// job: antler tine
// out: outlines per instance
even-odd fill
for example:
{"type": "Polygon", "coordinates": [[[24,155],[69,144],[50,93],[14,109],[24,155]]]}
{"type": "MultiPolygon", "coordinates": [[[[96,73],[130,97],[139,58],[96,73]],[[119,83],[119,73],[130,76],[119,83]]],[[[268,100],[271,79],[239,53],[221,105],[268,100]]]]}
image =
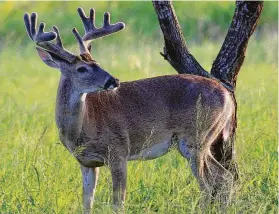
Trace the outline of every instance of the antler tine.
{"type": "Polygon", "coordinates": [[[109,12],[105,12],[104,14],[104,18],[103,27],[105,28],[110,26],[110,13],[109,12]]]}
{"type": "Polygon", "coordinates": [[[86,42],[88,43],[95,39],[109,35],[117,32],[125,28],[125,24],[123,22],[119,22],[115,24],[110,25],[110,15],[107,11],[104,15],[104,23],[102,28],[96,28],[94,23],[95,19],[95,13],[94,9],[90,9],[90,16],[87,18],[82,8],[78,8],[78,12],[80,16],[84,26],[85,32],[85,34],[82,39],[86,42]]]}
{"type": "Polygon", "coordinates": [[[37,20],[37,15],[34,11],[31,15],[30,19],[31,21],[31,29],[30,29],[32,37],[34,38],[36,36],[36,32],[37,20]]]}
{"type": "Polygon", "coordinates": [[[78,32],[76,28],[73,28],[72,32],[74,35],[79,45],[80,51],[81,54],[88,53],[89,53],[88,49],[87,49],[86,45],[82,39],[82,38],[78,32]]]}
{"type": "Polygon", "coordinates": [[[80,6],[77,10],[81,19],[82,20],[85,32],[86,32],[96,29],[95,24],[95,10],[91,8],[90,10],[90,14],[89,17],[86,16],[84,11],[80,6]]]}
{"type": "Polygon", "coordinates": [[[63,45],[60,34],[59,30],[54,24],[53,29],[57,35],[56,40],[56,44],[62,48],[64,48],[63,45]]]}
{"type": "Polygon", "coordinates": [[[46,23],[40,23],[38,32],[35,37],[35,38],[38,43],[47,41],[51,41],[55,39],[56,37],[57,39],[57,34],[54,32],[44,32],[45,24],[46,23]]]}
{"type": "Polygon", "coordinates": [[[41,42],[50,41],[55,39],[57,35],[55,32],[44,32],[45,24],[46,23],[40,23],[38,32],[36,31],[37,21],[37,15],[36,13],[32,13],[31,16],[27,13],[25,13],[24,16],[24,20],[26,28],[26,30],[30,38],[34,41],[38,43],[41,42]]]}
{"type": "Polygon", "coordinates": [[[33,38],[31,32],[31,28],[30,17],[29,13],[25,13],[24,16],[24,21],[27,33],[31,40],[33,40],[33,38]]]}
{"type": "Polygon", "coordinates": [[[50,52],[68,61],[68,62],[72,62],[76,59],[76,55],[75,55],[63,48],[63,46],[59,32],[58,28],[54,26],[53,28],[54,32],[44,32],[45,24],[46,23],[40,23],[38,30],[38,32],[36,31],[37,23],[37,15],[36,13],[32,13],[30,17],[29,13],[25,13],[24,16],[24,21],[26,28],[27,34],[29,35],[30,39],[34,41],[39,47],[43,48],[49,52],[50,52]],[[56,40],[56,44],[51,43],[50,41],[54,40],[55,38],[56,40]]]}

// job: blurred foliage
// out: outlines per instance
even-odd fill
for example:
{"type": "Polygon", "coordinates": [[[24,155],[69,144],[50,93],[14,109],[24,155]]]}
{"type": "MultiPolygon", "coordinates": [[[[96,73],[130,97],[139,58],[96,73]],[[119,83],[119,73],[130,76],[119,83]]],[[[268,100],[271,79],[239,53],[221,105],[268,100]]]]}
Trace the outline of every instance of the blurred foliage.
{"type": "MultiPolygon", "coordinates": [[[[107,1],[103,2],[0,2],[0,41],[11,40],[17,40],[20,44],[28,41],[25,32],[23,21],[23,16],[24,12],[31,12],[36,11],[39,15],[39,22],[43,21],[47,23],[47,30],[51,29],[51,25],[57,25],[60,29],[66,44],[74,41],[70,31],[72,27],[76,26],[82,32],[82,26],[76,10],[79,6],[83,7],[87,13],[91,7],[96,8],[96,22],[97,26],[102,26],[102,13],[109,10],[112,14],[112,22],[121,21],[126,23],[126,35],[135,34],[139,37],[147,37],[155,39],[161,34],[157,18],[151,1],[139,2],[131,1],[127,2],[107,1]]],[[[235,2],[174,2],[174,7],[187,41],[201,42],[207,39],[216,40],[223,38],[230,24],[235,8],[235,2]]],[[[257,29],[260,34],[264,25],[272,26],[276,28],[277,24],[278,2],[265,2],[264,11],[257,29]]],[[[115,41],[123,37],[123,33],[116,36],[110,37],[108,41],[115,41]]]]}

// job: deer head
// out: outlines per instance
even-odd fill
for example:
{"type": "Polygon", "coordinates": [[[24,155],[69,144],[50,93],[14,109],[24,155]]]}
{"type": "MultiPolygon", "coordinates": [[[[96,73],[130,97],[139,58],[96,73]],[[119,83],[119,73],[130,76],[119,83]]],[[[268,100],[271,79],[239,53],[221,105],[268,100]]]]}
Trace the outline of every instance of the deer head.
{"type": "Polygon", "coordinates": [[[37,14],[32,12],[31,16],[26,12],[24,16],[24,20],[27,32],[30,38],[37,44],[36,48],[40,57],[48,66],[59,69],[63,75],[71,79],[73,85],[78,92],[83,93],[87,93],[105,89],[112,89],[119,86],[119,81],[104,70],[98,64],[92,57],[90,53],[91,47],[91,40],[106,36],[124,29],[125,25],[121,22],[110,25],[110,15],[107,11],[104,15],[104,23],[102,28],[95,28],[95,13],[94,9],[90,9],[90,14],[87,18],[82,8],[78,8],[78,12],[84,26],[85,34],[82,38],[76,29],[77,28],[73,28],[72,33],[74,34],[75,38],[79,45],[80,54],[76,55],[66,50],[64,47],[57,27],[53,25],[53,32],[44,32],[45,24],[41,22],[37,31],[37,25],[37,14]],[[56,44],[49,41],[56,40],[56,44]]]}

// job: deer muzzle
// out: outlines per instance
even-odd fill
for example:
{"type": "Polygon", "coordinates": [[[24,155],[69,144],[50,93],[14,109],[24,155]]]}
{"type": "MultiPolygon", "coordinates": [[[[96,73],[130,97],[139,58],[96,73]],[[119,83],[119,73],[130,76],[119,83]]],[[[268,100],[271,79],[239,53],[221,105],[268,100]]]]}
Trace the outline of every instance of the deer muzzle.
{"type": "Polygon", "coordinates": [[[112,89],[116,88],[120,86],[120,84],[119,80],[113,77],[110,77],[106,82],[104,86],[104,88],[105,90],[112,89]]]}

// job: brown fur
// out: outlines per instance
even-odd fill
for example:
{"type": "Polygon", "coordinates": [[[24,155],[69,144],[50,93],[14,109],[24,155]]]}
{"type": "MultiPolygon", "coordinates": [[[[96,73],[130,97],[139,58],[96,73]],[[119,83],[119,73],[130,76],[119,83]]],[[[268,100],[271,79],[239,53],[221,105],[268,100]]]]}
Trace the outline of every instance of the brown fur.
{"type": "Polygon", "coordinates": [[[202,96],[202,106],[211,108],[206,127],[209,128],[222,109],[225,103],[224,95],[228,94],[227,90],[213,80],[203,78],[189,75],[176,75],[174,76],[165,76],[124,83],[115,91],[105,91],[88,94],[86,98],[86,115],[83,126],[83,130],[87,136],[91,138],[90,145],[102,149],[103,153],[108,145],[114,147],[123,156],[131,155],[138,152],[142,149],[142,145],[151,134],[151,130],[154,130],[151,143],[156,143],[161,141],[167,136],[171,137],[175,133],[183,133],[191,135],[195,131],[196,117],[196,103],[199,96],[202,96]],[[119,140],[124,142],[119,145],[119,140]]]}
{"type": "MultiPolygon", "coordinates": [[[[83,148],[77,157],[80,163],[87,167],[93,168],[105,164],[109,165],[115,174],[120,172],[119,163],[127,161],[128,157],[140,153],[142,149],[147,148],[176,136],[180,139],[187,139],[188,145],[195,153],[197,158],[198,177],[201,187],[206,191],[207,185],[218,186],[225,182],[223,177],[227,172],[227,166],[222,167],[222,161],[223,149],[225,141],[221,140],[222,132],[226,123],[230,120],[234,121],[234,103],[230,93],[221,85],[214,80],[196,76],[188,75],[172,75],[122,83],[118,89],[87,94],[85,102],[85,115],[82,128],[82,135],[80,139],[83,148]],[[97,154],[104,161],[98,162],[92,154],[97,154]],[[221,176],[216,180],[212,178],[212,172],[221,176]],[[116,166],[117,170],[113,170],[116,166]]],[[[118,185],[126,185],[126,180],[123,184],[121,181],[118,185]]],[[[231,159],[230,155],[227,159],[227,162],[231,159]]],[[[116,175],[116,179],[122,176],[116,175]]],[[[209,192],[213,190],[209,186],[209,192]]],[[[119,197],[117,201],[122,201],[119,197]]]]}

